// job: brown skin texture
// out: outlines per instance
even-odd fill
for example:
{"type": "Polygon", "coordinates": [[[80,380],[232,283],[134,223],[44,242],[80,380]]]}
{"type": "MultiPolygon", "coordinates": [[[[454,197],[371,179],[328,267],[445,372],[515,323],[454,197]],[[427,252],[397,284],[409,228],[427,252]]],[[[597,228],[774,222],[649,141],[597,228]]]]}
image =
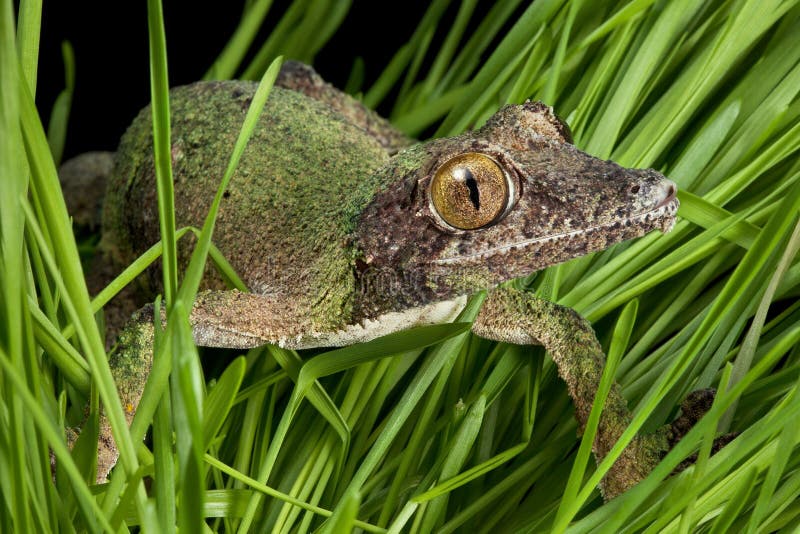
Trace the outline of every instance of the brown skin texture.
{"type": "Polygon", "coordinates": [[[497,284],[605,248],[617,242],[638,237],[654,229],[670,229],[678,202],[663,203],[673,185],[656,171],[625,169],[614,163],[589,156],[564,141],[565,126],[543,128],[542,123],[556,118],[538,102],[507,107],[498,111],[482,129],[452,138],[435,140],[403,150],[390,161],[385,171],[400,178],[378,194],[362,213],[358,229],[357,246],[364,251],[364,268],[393,273],[395,279],[415,281],[398,285],[397,293],[390,294],[380,288],[360,301],[363,316],[449,298],[497,284]],[[468,152],[487,154],[505,169],[517,192],[505,217],[487,227],[468,232],[451,228],[433,211],[429,197],[430,182],[437,169],[453,157],[468,152]],[[542,137],[540,130],[556,137],[542,137]]]}
{"type": "MultiPolygon", "coordinates": [[[[213,239],[252,292],[223,291],[219,279],[209,276],[191,314],[195,339],[201,345],[244,348],[274,343],[293,348],[353,343],[352,328],[383,321],[390,330],[374,330],[373,337],[392,331],[386,313],[405,313],[493,287],[497,284],[659,229],[665,231],[672,227],[677,206],[673,184],[655,171],[626,169],[583,153],[571,145],[569,130],[545,104],[530,103],[502,108],[480,130],[415,145],[372,112],[322,81],[310,68],[290,62],[283,69],[224,199],[213,239]],[[487,226],[467,231],[452,227],[432,205],[429,183],[447,160],[465,153],[485,154],[500,166],[508,188],[504,212],[487,226]]],[[[200,226],[220,179],[256,85],[244,82],[206,82],[172,90],[172,149],[178,225],[200,226]]],[[[525,344],[542,344],[550,351],[574,401],[580,428],[584,427],[606,360],[589,324],[574,312],[519,291],[494,289],[473,328],[482,337],[525,344]]],[[[125,264],[158,239],[149,109],[144,109],[123,138],[108,191],[104,219],[104,243],[125,264]]],[[[602,482],[603,495],[609,499],[644,478],[666,449],[666,438],[661,434],[635,439],[602,482]]],[[[148,360],[152,340],[151,313],[128,325],[113,365],[118,383],[140,384],[148,364],[130,365],[137,358],[148,360]]],[[[593,450],[600,462],[631,418],[616,384],[607,402],[593,450]]],[[[478,206],[481,193],[495,201],[498,191],[473,191],[456,195],[478,206]]],[[[122,388],[123,403],[135,407],[140,393],[136,386],[122,388]]],[[[457,179],[452,187],[468,187],[457,179]]]]}

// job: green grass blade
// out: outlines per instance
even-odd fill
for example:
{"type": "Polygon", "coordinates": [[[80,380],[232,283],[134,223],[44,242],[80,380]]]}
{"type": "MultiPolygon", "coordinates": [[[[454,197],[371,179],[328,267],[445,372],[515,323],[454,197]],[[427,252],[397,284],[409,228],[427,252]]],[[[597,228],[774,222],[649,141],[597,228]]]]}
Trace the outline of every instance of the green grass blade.
{"type": "MultiPolygon", "coordinates": [[[[98,530],[95,521],[107,532],[114,532],[104,514],[100,511],[83,478],[71,458],[70,453],[62,439],[60,429],[53,428],[51,422],[37,401],[28,391],[25,380],[12,365],[9,357],[4,351],[0,350],[0,365],[3,369],[5,375],[13,385],[19,399],[24,403],[28,415],[32,418],[39,429],[44,435],[58,460],[59,466],[68,476],[82,511],[84,519],[92,530],[98,530]]],[[[16,517],[23,520],[25,515],[16,517]]]]}
{"type": "MultiPolygon", "coordinates": [[[[232,469],[209,455],[205,454],[205,460],[211,466],[224,471],[228,474],[246,483],[255,490],[269,496],[281,499],[294,505],[304,509],[329,518],[333,512],[312,506],[297,500],[288,495],[273,489],[232,469]]],[[[369,532],[384,532],[384,530],[369,524],[362,521],[356,521],[354,525],[369,532]]]]}
{"type": "MultiPolygon", "coordinates": [[[[480,396],[469,408],[451,442],[447,448],[448,452],[441,469],[440,478],[445,479],[451,478],[459,473],[475,443],[483,420],[486,406],[486,396],[480,396]]],[[[442,524],[446,518],[445,514],[448,504],[448,499],[446,495],[442,495],[437,499],[433,500],[426,508],[420,528],[423,532],[428,531],[433,531],[437,525],[442,524]]]]}
{"type": "Polygon", "coordinates": [[[180,503],[178,510],[178,528],[185,532],[199,532],[203,526],[202,515],[204,491],[197,490],[203,488],[204,470],[203,457],[205,450],[203,405],[205,401],[204,380],[197,350],[192,335],[192,329],[188,319],[189,311],[180,299],[175,304],[173,313],[169,324],[177,330],[172,337],[173,369],[172,373],[173,425],[175,430],[179,477],[178,487],[180,503]]]}
{"type": "Polygon", "coordinates": [[[754,467],[748,470],[743,483],[739,485],[736,492],[726,504],[723,510],[716,518],[711,527],[711,534],[723,534],[730,531],[732,523],[748,503],[748,499],[756,484],[757,471],[754,467]]]}
{"type": "Polygon", "coordinates": [[[677,33],[684,30],[702,7],[702,3],[683,0],[665,5],[663,12],[652,10],[648,15],[648,20],[643,25],[642,31],[646,31],[646,37],[638,46],[631,62],[625,70],[625,76],[615,88],[610,91],[610,99],[605,105],[600,117],[595,123],[598,127],[590,133],[585,149],[590,153],[604,158],[609,157],[623,127],[635,110],[635,106],[642,101],[642,93],[649,80],[649,76],[657,70],[657,64],[666,57],[677,33]]]}
{"type": "Polygon", "coordinates": [[[28,307],[34,322],[34,335],[37,341],[51,358],[70,384],[84,394],[88,394],[90,386],[90,367],[79,353],[54,326],[41,310],[36,307],[30,298],[28,307]]]}
{"type": "Polygon", "coordinates": [[[457,488],[462,486],[469,482],[482,476],[512,459],[524,450],[528,446],[528,442],[522,443],[495,456],[482,464],[477,465],[450,478],[443,479],[443,481],[430,489],[413,497],[412,502],[423,503],[444,494],[451,492],[457,488]]]}
{"type": "MultiPolygon", "coordinates": [[[[800,249],[800,220],[795,225],[786,247],[775,269],[763,294],[753,320],[741,345],[738,356],[734,365],[731,380],[732,385],[738,382],[746,373],[750,369],[769,307],[782,277],[800,249]]],[[[735,402],[720,424],[720,430],[724,431],[728,430],[737,405],[735,402]]]]}
{"type": "Polygon", "coordinates": [[[570,3],[563,29],[561,32],[561,37],[556,48],[551,66],[550,73],[543,92],[542,99],[546,102],[555,102],[559,82],[567,46],[572,28],[576,17],[581,8],[582,1],[578,0],[570,3]]]}
{"type": "Polygon", "coordinates": [[[205,415],[203,432],[204,438],[204,450],[207,450],[216,436],[224,421],[237,399],[241,398],[244,392],[240,391],[240,386],[244,377],[246,361],[241,356],[231,363],[207,395],[203,411],[205,415]]]}
{"type": "MultiPolygon", "coordinates": [[[[90,308],[89,299],[63,199],[59,193],[58,179],[43,130],[36,114],[33,102],[26,90],[21,95],[21,119],[23,138],[31,170],[31,177],[40,203],[50,215],[44,222],[54,248],[53,255],[59,258],[59,270],[64,280],[67,294],[75,308],[76,324],[82,326],[77,331],[82,346],[86,353],[95,382],[106,409],[118,447],[124,471],[130,475],[138,469],[134,446],[126,427],[124,416],[106,358],[102,340],[90,308]]],[[[144,488],[140,484],[136,497],[139,514],[144,514],[144,488]]]]}
{"type": "MultiPolygon", "coordinates": [[[[18,25],[16,34],[17,38],[16,47],[24,79],[32,95],[36,94],[40,32],[42,12],[42,5],[41,0],[26,0],[19,3],[18,25]]],[[[8,32],[9,37],[14,32],[8,32]]]]}
{"type": "Polygon", "coordinates": [[[70,43],[66,41],[62,44],[62,55],[65,73],[65,87],[58,95],[51,111],[47,132],[47,136],[53,158],[56,163],[60,163],[62,158],[65,142],[67,130],[67,125],[74,91],[75,81],[75,63],[74,52],[70,43]]]}
{"type": "MultiPolygon", "coordinates": [[[[306,393],[318,378],[346,369],[354,365],[390,355],[395,351],[400,352],[420,348],[464,332],[469,327],[460,323],[451,325],[439,325],[419,328],[416,336],[400,333],[388,336],[354,347],[348,347],[323,354],[305,364],[300,371],[295,389],[278,427],[273,441],[258,477],[259,480],[268,480],[281,446],[287,433],[293,417],[306,393]],[[391,347],[392,352],[386,352],[387,347],[391,347]],[[400,342],[407,342],[409,345],[401,345],[400,342]],[[387,341],[391,337],[395,339],[387,341]]],[[[327,410],[322,412],[339,431],[346,450],[349,440],[349,431],[340,414],[334,407],[335,414],[327,414],[327,410]]],[[[254,495],[247,512],[240,526],[240,530],[247,527],[259,504],[260,496],[254,495]]],[[[357,486],[353,485],[345,491],[359,490],[357,486]]]]}
{"type": "Polygon", "coordinates": [[[247,51],[250,47],[272,4],[272,0],[255,0],[247,6],[235,31],[218,57],[203,77],[204,80],[218,80],[231,79],[241,63],[247,51]]]}
{"type": "Polygon", "coordinates": [[[554,531],[563,531],[574,518],[568,515],[570,510],[578,510],[576,500],[589,462],[595,437],[600,423],[600,418],[608,395],[615,382],[614,378],[618,364],[628,345],[638,309],[638,300],[632,300],[622,311],[613,333],[613,337],[599,386],[583,434],[577,456],[573,463],[571,472],[553,526],[554,531]]]}
{"type": "Polygon", "coordinates": [[[364,104],[371,108],[375,108],[386,96],[392,87],[401,77],[408,64],[412,62],[421,43],[425,40],[425,36],[434,30],[436,24],[451,0],[436,0],[429,5],[422,17],[417,27],[407,43],[400,47],[374,84],[364,95],[364,104]]]}
{"type": "Polygon", "coordinates": [[[334,534],[344,532],[352,532],[355,527],[360,503],[360,498],[358,493],[352,491],[345,494],[341,500],[342,505],[338,508],[325,525],[321,532],[325,534],[334,534]]]}
{"type": "Polygon", "coordinates": [[[484,92],[485,88],[498,78],[502,69],[513,63],[521,50],[525,50],[530,45],[528,31],[532,28],[539,28],[563,3],[559,0],[547,0],[543,2],[538,2],[527,8],[513,27],[505,36],[492,55],[470,84],[470,88],[464,95],[459,105],[453,108],[437,131],[437,135],[450,134],[462,131],[475,119],[475,110],[485,105],[489,97],[484,92]]]}
{"type": "MultiPolygon", "coordinates": [[[[443,76],[446,68],[450,65],[455,54],[458,44],[462,39],[468,23],[473,15],[478,0],[462,0],[461,4],[454,20],[441,47],[436,55],[436,57],[420,89],[420,99],[424,99],[433,93],[443,76]]],[[[393,113],[397,111],[396,108],[393,113]]]]}
{"type": "MultiPolygon", "coordinates": [[[[24,219],[17,204],[26,195],[28,166],[18,148],[22,146],[19,125],[20,118],[19,101],[22,87],[25,83],[16,55],[14,39],[13,11],[11,2],[3,2],[0,13],[0,104],[0,171],[3,177],[0,181],[0,250],[2,261],[0,269],[0,315],[3,335],[0,347],[4,352],[3,361],[17,369],[28,369],[25,361],[23,316],[19,312],[23,305],[23,294],[24,267],[22,259],[24,228],[24,219]]],[[[9,437],[2,448],[4,456],[8,454],[5,464],[11,481],[17,481],[12,488],[3,489],[11,492],[5,504],[14,519],[13,528],[24,530],[34,528],[33,518],[27,503],[32,497],[30,493],[31,489],[24,483],[25,451],[20,447],[11,444],[24,442],[24,415],[22,401],[15,396],[3,394],[3,410],[7,412],[4,422],[9,437]]],[[[3,375],[3,391],[11,391],[11,378],[3,375]]],[[[29,377],[24,377],[20,383],[24,385],[29,377]]]]}
{"type": "Polygon", "coordinates": [[[162,254],[163,267],[162,271],[165,296],[168,308],[173,304],[178,288],[176,230],[174,203],[174,189],[172,173],[171,156],[169,90],[164,22],[160,0],[148,0],[148,31],[150,55],[150,81],[152,105],[153,143],[158,202],[159,226],[163,249],[162,254]]]}

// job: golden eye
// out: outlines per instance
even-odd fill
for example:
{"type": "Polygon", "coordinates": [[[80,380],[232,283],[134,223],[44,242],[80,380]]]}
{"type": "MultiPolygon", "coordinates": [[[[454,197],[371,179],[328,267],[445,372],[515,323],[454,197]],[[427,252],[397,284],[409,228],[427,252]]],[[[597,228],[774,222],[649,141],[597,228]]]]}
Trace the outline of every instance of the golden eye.
{"type": "Polygon", "coordinates": [[[510,184],[505,172],[495,160],[483,154],[477,153],[467,153],[453,157],[440,166],[433,177],[430,187],[430,195],[433,208],[448,225],[463,230],[471,230],[483,227],[497,221],[504,213],[512,195],[510,184]]]}

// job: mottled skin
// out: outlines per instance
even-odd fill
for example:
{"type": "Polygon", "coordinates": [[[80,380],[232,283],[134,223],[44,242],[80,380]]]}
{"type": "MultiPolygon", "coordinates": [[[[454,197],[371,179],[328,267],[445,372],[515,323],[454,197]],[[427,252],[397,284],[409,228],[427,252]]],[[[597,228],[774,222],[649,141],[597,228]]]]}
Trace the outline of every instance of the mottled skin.
{"type": "MultiPolygon", "coordinates": [[[[385,184],[373,170],[390,158],[386,150],[376,140],[324,104],[296,92],[275,87],[223,201],[216,226],[214,240],[251,290],[279,306],[292,335],[308,330],[327,331],[352,314],[355,280],[351,270],[356,250],[346,242],[364,205],[385,184]]],[[[179,88],[172,92],[172,158],[175,181],[175,201],[178,226],[200,225],[211,203],[256,86],[248,82],[210,82],[179,88]]],[[[122,139],[116,168],[110,180],[104,217],[105,241],[116,243],[123,261],[129,260],[160,239],[153,171],[151,144],[149,109],[144,110],[122,139]]],[[[220,280],[210,287],[223,288],[220,280]]]]}
{"type": "MultiPolygon", "coordinates": [[[[320,80],[310,68],[290,62],[280,76],[226,194],[213,238],[252,292],[223,291],[220,281],[210,277],[191,314],[196,341],[202,345],[241,348],[273,343],[292,348],[339,345],[365,340],[416,324],[441,321],[457,312],[467,295],[656,229],[669,230],[678,206],[673,184],[653,170],[631,170],[592,157],[572,147],[568,128],[542,103],[503,107],[480,129],[455,137],[413,145],[384,120],[320,80]],[[432,207],[428,186],[437,169],[452,156],[469,152],[487,155],[499,164],[512,187],[505,216],[486,227],[469,231],[453,229],[432,207]]],[[[176,89],[171,93],[173,161],[178,226],[201,224],[219,182],[256,85],[246,82],[209,82],[176,89]]],[[[544,345],[552,355],[574,401],[581,429],[585,423],[606,360],[589,324],[574,312],[515,289],[492,289],[473,329],[479,336],[516,343],[544,345]]],[[[122,140],[108,191],[104,219],[104,241],[123,262],[128,262],[159,239],[148,107],[142,111],[122,140]]],[[[664,433],[635,439],[602,482],[604,497],[611,498],[645,477],[668,447],[664,433]]],[[[594,448],[598,461],[604,457],[631,418],[616,384],[607,402],[594,448]]],[[[142,372],[146,370],[152,328],[142,319],[129,325],[119,359],[143,358],[142,372]]],[[[135,387],[122,392],[124,404],[135,407],[139,397],[135,387]]],[[[118,380],[134,380],[120,372],[118,380]]]]}
{"type": "Polygon", "coordinates": [[[364,211],[358,230],[358,243],[369,267],[396,273],[397,278],[413,279],[416,283],[400,285],[398,294],[370,294],[361,303],[364,315],[383,312],[385,308],[400,309],[475,291],[477,287],[485,288],[609,246],[617,242],[639,236],[655,228],[666,230],[671,227],[677,203],[663,201],[671,196],[674,185],[655,171],[625,169],[612,162],[598,160],[578,150],[555,127],[550,130],[538,127],[543,117],[558,122],[551,110],[539,102],[502,108],[481,129],[452,138],[435,140],[409,148],[395,156],[388,166],[392,175],[403,176],[377,195],[364,211]],[[434,169],[451,157],[466,151],[488,154],[504,167],[518,185],[514,207],[504,218],[490,227],[474,231],[454,231],[447,228],[429,207],[428,188],[434,169]],[[540,128],[555,137],[540,135],[540,128]]]}

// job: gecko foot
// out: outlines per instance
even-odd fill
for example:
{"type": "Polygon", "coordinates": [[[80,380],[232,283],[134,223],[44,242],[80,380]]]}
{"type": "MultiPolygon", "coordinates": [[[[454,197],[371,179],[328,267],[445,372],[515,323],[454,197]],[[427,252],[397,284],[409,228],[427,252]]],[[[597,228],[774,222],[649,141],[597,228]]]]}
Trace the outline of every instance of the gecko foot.
{"type": "MultiPolygon", "coordinates": [[[[707,388],[691,392],[681,405],[681,415],[666,427],[670,450],[677,444],[710,409],[713,403],[716,393],[715,388],[707,388]]],[[[715,438],[711,451],[711,456],[716,453],[738,436],[737,432],[731,432],[715,438]]],[[[695,453],[683,460],[672,472],[672,476],[697,463],[698,453],[695,453]]]]}
{"type": "Polygon", "coordinates": [[[672,422],[668,428],[668,438],[671,450],[694,426],[708,411],[712,406],[716,392],[712,387],[691,392],[681,404],[681,415],[672,422]]]}

